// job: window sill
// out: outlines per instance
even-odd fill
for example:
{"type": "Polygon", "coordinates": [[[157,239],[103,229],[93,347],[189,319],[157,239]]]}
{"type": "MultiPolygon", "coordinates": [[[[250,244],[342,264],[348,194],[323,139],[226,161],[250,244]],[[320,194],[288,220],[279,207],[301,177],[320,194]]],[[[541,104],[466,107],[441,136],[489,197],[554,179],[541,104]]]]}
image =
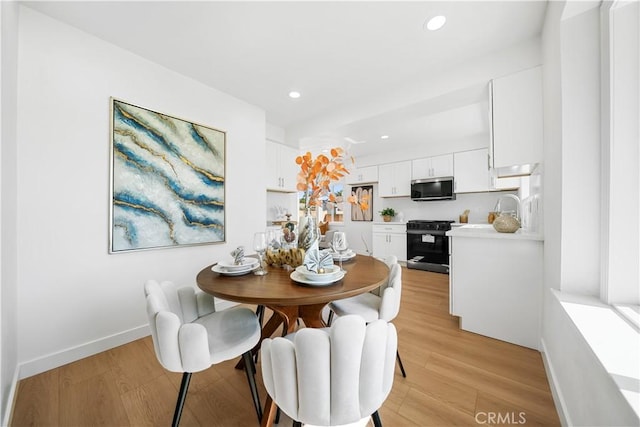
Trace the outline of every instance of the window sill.
{"type": "MultiPolygon", "coordinates": [[[[553,291],[563,308],[597,358],[616,385],[630,406],[640,418],[640,354],[640,333],[630,320],[622,316],[616,307],[605,304],[595,297],[569,294],[553,291]]],[[[624,312],[633,312],[633,308],[624,308],[624,312]]]]}

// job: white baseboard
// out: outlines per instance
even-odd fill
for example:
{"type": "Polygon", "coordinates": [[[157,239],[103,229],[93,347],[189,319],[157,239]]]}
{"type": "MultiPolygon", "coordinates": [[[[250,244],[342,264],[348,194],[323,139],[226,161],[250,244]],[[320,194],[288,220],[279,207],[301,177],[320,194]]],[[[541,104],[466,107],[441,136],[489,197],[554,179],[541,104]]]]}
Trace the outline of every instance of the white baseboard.
{"type": "Polygon", "coordinates": [[[9,392],[7,398],[7,404],[6,411],[3,418],[2,423],[2,427],[6,427],[11,425],[11,421],[13,413],[13,409],[15,405],[15,400],[17,392],[17,388],[19,379],[19,367],[17,366],[15,370],[14,375],[12,381],[10,385],[9,392]]]}
{"type": "Polygon", "coordinates": [[[24,362],[19,365],[19,379],[26,378],[64,365],[96,354],[150,335],[150,330],[148,325],[143,325],[138,327],[102,338],[80,345],[24,362]]]}
{"type": "MultiPolygon", "coordinates": [[[[122,332],[101,338],[95,340],[81,345],[50,354],[28,361],[19,364],[19,379],[26,378],[102,352],[147,336],[151,334],[148,324],[147,324],[122,332]]],[[[215,305],[217,311],[226,309],[237,305],[237,303],[225,300],[216,299],[215,305]]]]}
{"type": "Polygon", "coordinates": [[[565,427],[573,425],[570,421],[565,402],[560,389],[559,390],[557,379],[553,365],[551,361],[548,357],[548,354],[544,339],[540,339],[541,345],[541,350],[544,367],[548,377],[554,403],[562,426],[565,427]]]}

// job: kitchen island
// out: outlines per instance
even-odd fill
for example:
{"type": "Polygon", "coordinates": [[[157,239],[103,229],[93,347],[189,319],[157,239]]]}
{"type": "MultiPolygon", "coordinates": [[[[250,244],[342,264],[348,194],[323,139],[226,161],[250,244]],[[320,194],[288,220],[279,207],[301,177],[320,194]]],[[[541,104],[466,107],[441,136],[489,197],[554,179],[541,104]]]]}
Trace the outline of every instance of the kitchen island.
{"type": "Polygon", "coordinates": [[[459,227],[455,227],[448,231],[450,254],[450,314],[460,317],[460,328],[466,330],[512,343],[539,350],[540,345],[541,313],[543,289],[543,238],[541,234],[519,230],[514,233],[499,233],[490,224],[469,224],[459,227]]]}

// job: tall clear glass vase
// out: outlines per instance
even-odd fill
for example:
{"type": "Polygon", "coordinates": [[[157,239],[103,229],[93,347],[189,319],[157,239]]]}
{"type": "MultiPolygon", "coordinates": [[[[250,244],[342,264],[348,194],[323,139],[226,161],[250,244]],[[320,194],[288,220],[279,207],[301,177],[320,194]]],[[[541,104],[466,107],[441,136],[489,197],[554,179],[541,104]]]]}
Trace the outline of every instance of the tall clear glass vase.
{"type": "Polygon", "coordinates": [[[307,208],[304,216],[300,219],[300,223],[298,229],[298,247],[308,250],[312,245],[319,237],[317,222],[317,220],[314,215],[312,215],[309,208],[307,208]]]}

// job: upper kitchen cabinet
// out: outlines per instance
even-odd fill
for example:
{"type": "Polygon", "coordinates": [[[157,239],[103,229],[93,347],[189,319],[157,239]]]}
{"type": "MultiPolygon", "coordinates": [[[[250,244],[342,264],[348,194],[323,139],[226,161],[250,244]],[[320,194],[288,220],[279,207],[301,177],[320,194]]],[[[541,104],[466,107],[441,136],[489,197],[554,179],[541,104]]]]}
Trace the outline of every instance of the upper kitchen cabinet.
{"type": "Polygon", "coordinates": [[[543,115],[541,66],[492,80],[490,84],[491,109],[492,123],[491,134],[492,167],[497,168],[505,168],[517,166],[534,165],[542,161],[543,132],[543,115]]]}
{"type": "Polygon", "coordinates": [[[267,190],[283,192],[296,192],[296,178],[298,171],[298,167],[294,161],[298,154],[296,149],[277,143],[267,140],[266,145],[267,171],[267,190]]]}
{"type": "Polygon", "coordinates": [[[379,197],[395,197],[410,196],[411,176],[411,164],[410,160],[405,162],[400,162],[380,165],[378,169],[379,185],[379,197]]]}
{"type": "Polygon", "coordinates": [[[369,166],[355,169],[354,168],[346,178],[349,185],[363,184],[370,183],[378,182],[378,166],[369,166]]]}
{"type": "Polygon", "coordinates": [[[412,161],[412,179],[420,179],[437,177],[454,176],[454,164],[453,153],[444,155],[418,159],[412,161]]]}
{"type": "Polygon", "coordinates": [[[456,193],[479,192],[491,191],[490,159],[489,156],[489,149],[481,149],[454,153],[454,190],[456,193]]]}

